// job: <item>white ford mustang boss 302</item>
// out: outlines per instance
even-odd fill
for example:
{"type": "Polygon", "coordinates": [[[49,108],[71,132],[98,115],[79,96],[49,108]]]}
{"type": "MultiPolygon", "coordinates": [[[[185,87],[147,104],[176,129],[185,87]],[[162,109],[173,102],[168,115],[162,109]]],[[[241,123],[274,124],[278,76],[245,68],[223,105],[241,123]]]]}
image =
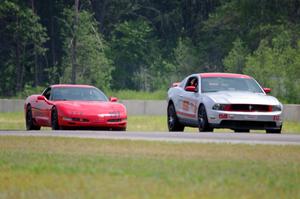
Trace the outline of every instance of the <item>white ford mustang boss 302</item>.
{"type": "Polygon", "coordinates": [[[251,77],[247,75],[224,73],[201,73],[191,75],[185,78],[182,82],[176,83],[168,90],[168,106],[167,111],[169,131],[183,131],[185,126],[198,127],[200,132],[212,132],[214,128],[228,128],[238,132],[248,132],[252,129],[257,129],[266,130],[267,133],[281,133],[282,125],[282,114],[283,106],[275,97],[267,95],[272,90],[269,88],[263,88],[251,77]]]}

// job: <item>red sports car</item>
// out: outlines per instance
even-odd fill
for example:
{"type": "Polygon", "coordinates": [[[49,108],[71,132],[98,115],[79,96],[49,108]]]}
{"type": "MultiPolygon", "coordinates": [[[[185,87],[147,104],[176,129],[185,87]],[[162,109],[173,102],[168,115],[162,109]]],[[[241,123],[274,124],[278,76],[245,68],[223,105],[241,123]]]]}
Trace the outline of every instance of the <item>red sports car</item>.
{"type": "Polygon", "coordinates": [[[27,98],[24,105],[26,124],[26,130],[40,130],[41,126],[52,127],[53,130],[66,129],[97,129],[118,130],[125,131],[127,123],[127,112],[125,106],[117,102],[117,98],[112,97],[108,99],[103,92],[93,86],[85,85],[74,85],[61,84],[57,85],[53,85],[45,89],[41,95],[32,95],[27,98]]]}

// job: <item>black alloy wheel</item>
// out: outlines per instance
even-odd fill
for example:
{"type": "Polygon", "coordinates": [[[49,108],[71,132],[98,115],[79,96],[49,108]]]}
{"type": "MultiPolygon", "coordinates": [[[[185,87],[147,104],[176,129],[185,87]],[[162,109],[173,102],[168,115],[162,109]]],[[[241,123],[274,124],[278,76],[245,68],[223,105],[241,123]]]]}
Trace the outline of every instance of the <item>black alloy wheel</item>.
{"type": "Polygon", "coordinates": [[[52,130],[59,130],[61,129],[59,125],[58,118],[58,114],[56,108],[54,108],[52,109],[51,118],[51,124],[52,130]]]}
{"type": "Polygon", "coordinates": [[[41,127],[34,124],[33,118],[32,115],[32,110],[30,104],[27,108],[26,113],[26,129],[29,130],[40,130],[41,127]]]}
{"type": "Polygon", "coordinates": [[[180,124],[180,123],[177,117],[174,105],[172,104],[173,103],[169,104],[167,112],[168,128],[170,132],[174,132],[178,131],[182,132],[184,129],[184,125],[180,124]]]}
{"type": "Polygon", "coordinates": [[[204,105],[200,105],[198,112],[198,122],[199,132],[213,132],[213,128],[210,127],[209,124],[207,116],[206,110],[204,105]]]}

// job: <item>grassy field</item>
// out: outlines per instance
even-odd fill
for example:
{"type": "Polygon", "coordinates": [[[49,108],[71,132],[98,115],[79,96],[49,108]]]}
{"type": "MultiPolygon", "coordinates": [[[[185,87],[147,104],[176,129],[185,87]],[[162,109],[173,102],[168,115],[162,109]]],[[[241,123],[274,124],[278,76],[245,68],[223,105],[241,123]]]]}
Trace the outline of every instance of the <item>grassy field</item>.
{"type": "Polygon", "coordinates": [[[60,138],[47,138],[2,136],[0,140],[0,198],[81,198],[185,198],[300,198],[300,146],[294,146],[235,145],[223,144],[195,144],[173,143],[130,141],[119,141],[84,139],[60,138]]]}
{"type": "MultiPolygon", "coordinates": [[[[128,131],[167,131],[167,125],[166,116],[129,116],[128,119],[128,131]]],[[[0,130],[24,130],[25,128],[24,118],[24,114],[20,112],[21,113],[0,113],[0,130]]],[[[300,123],[294,122],[285,122],[283,128],[283,132],[288,133],[300,133],[300,123]]],[[[197,128],[185,128],[186,133],[187,132],[197,132],[197,128]]],[[[231,130],[225,129],[216,129],[215,132],[221,132],[219,131],[226,132],[231,132],[231,130]]],[[[263,131],[250,131],[253,132],[265,132],[263,131]]],[[[48,128],[43,128],[46,129],[50,129],[48,128]]]]}

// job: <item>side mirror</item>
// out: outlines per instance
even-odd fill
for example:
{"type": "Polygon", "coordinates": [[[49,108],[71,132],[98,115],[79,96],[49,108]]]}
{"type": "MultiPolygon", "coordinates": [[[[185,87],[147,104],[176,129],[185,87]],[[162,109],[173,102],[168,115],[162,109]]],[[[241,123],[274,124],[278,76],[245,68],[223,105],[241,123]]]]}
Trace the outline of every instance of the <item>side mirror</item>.
{"type": "Polygon", "coordinates": [[[186,86],[185,89],[186,91],[191,92],[197,92],[197,90],[195,86],[186,86]]]}
{"type": "Polygon", "coordinates": [[[263,88],[264,92],[267,94],[271,92],[271,88],[263,88]]]}
{"type": "Polygon", "coordinates": [[[119,99],[115,97],[111,97],[109,98],[110,102],[117,102],[118,100],[119,99]]]}
{"type": "Polygon", "coordinates": [[[46,100],[44,96],[41,95],[37,97],[37,100],[41,101],[45,101],[46,100]]]}

